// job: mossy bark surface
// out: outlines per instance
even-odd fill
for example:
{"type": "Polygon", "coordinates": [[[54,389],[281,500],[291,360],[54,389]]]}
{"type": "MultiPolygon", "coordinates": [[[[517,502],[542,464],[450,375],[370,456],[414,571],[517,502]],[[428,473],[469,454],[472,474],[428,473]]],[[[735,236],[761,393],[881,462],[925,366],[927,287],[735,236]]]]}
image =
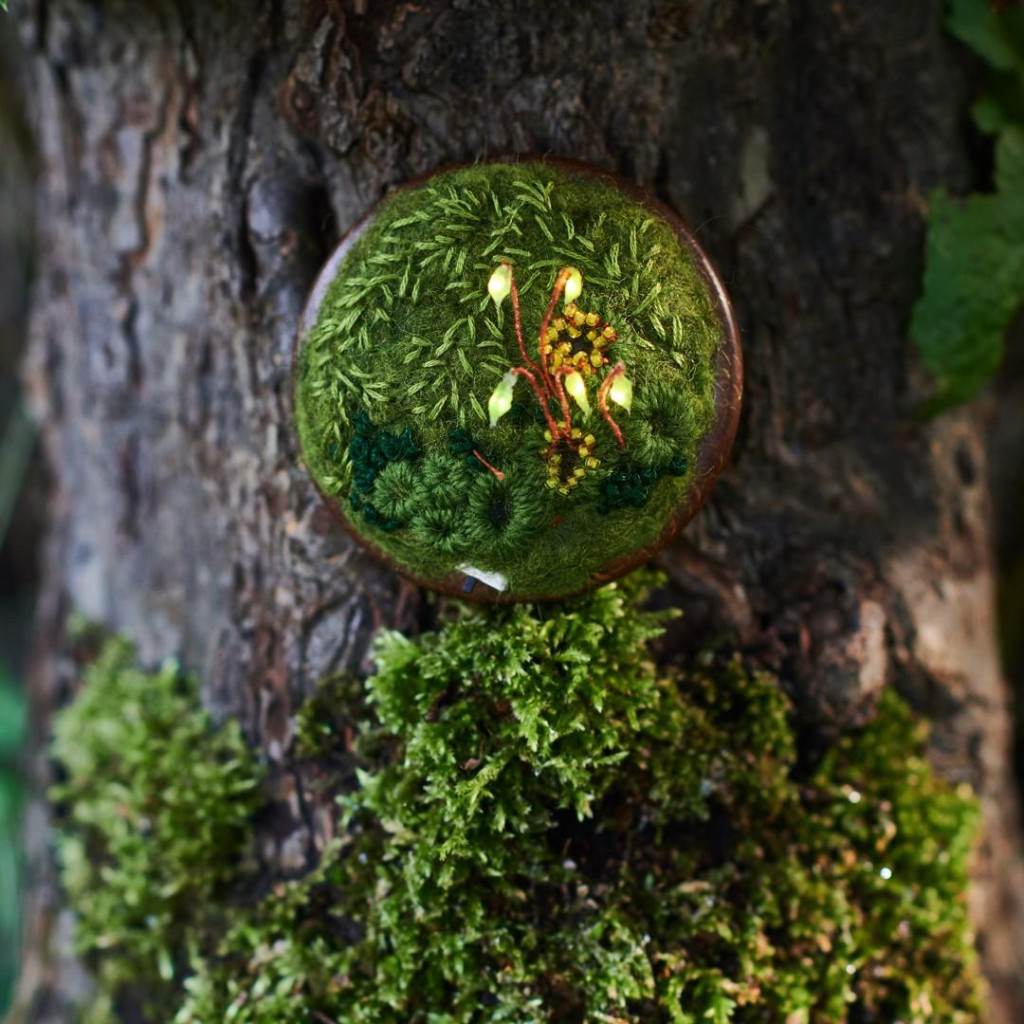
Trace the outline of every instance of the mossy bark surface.
{"type": "MultiPolygon", "coordinates": [[[[201,700],[217,721],[233,717],[266,759],[269,806],[252,830],[263,888],[312,871],[338,829],[334,795],[356,784],[348,761],[295,756],[295,714],[321,678],[341,670],[366,674],[371,634],[382,625],[412,635],[434,623],[432,601],[365,557],[335,526],[299,465],[290,419],[289,357],[301,303],[336,238],[389,188],[447,162],[521,150],[581,158],[635,179],[681,212],[723,274],[738,310],[747,364],[746,410],[732,464],[700,518],[661,561],[673,581],[668,600],[688,613],[660,643],[667,662],[718,634],[778,677],[799,717],[798,757],[813,761],[843,733],[872,719],[886,681],[935,722],[928,752],[943,776],[978,788],[984,828],[971,893],[996,1021],[1018,1021],[1024,1010],[1020,943],[1024,902],[1015,801],[1007,774],[1008,712],[994,647],[988,497],[981,424],[970,411],[921,426],[913,414],[924,392],[904,330],[920,281],[924,195],[941,182],[958,192],[972,181],[964,112],[971,95],[968,59],[941,33],[939,0],[851,5],[697,0],[588,5],[258,1],[254,2],[23,0],[3,28],[19,34],[40,170],[37,213],[40,259],[26,377],[55,479],[33,685],[40,733],[79,675],[62,638],[70,608],[133,640],[145,665],[174,655],[202,681],[201,700]]],[[[89,983],[70,954],[42,804],[29,816],[33,861],[20,1020],[66,1022],[89,983]]],[[[50,774],[39,755],[40,788],[50,774]]]]}

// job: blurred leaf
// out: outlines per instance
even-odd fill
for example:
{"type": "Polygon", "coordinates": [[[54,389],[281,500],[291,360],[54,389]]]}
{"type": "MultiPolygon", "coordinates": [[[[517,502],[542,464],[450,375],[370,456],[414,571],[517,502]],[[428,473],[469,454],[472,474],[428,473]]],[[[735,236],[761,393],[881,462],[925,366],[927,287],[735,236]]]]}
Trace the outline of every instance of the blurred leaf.
{"type": "Polygon", "coordinates": [[[933,196],[923,294],[913,311],[910,331],[920,348],[922,360],[938,379],[938,392],[928,411],[933,412],[971,398],[997,369],[1002,358],[1006,330],[1012,317],[1024,302],[1024,131],[1016,127],[1002,133],[996,150],[996,175],[999,191],[990,195],[975,195],[962,200],[951,199],[940,191],[933,196]]]}
{"type": "Polygon", "coordinates": [[[20,747],[25,730],[27,713],[23,694],[11,678],[0,667],[0,758],[15,756],[20,747]]]}
{"type": "Polygon", "coordinates": [[[12,926],[17,920],[18,893],[17,876],[17,844],[14,840],[14,830],[15,812],[20,801],[20,783],[9,774],[0,775],[0,796],[7,805],[6,814],[0,816],[0,883],[0,935],[10,931],[12,926]]]}
{"type": "Polygon", "coordinates": [[[950,0],[946,20],[946,29],[972,49],[995,69],[1001,71],[1024,72],[1024,11],[1009,10],[997,13],[988,0],[950,0]]]}
{"type": "Polygon", "coordinates": [[[940,190],[932,195],[922,295],[914,309],[909,330],[919,349],[923,363],[936,377],[936,394],[923,411],[929,415],[972,398],[1001,364],[1007,327],[1024,302],[1024,11],[995,12],[985,0],[953,0],[948,7],[947,28],[984,58],[996,72],[990,92],[973,106],[974,119],[983,131],[996,134],[994,192],[953,199],[940,190]]]}
{"type": "Polygon", "coordinates": [[[19,823],[24,781],[11,763],[19,750],[26,723],[26,710],[22,693],[4,668],[0,665],[0,1017],[4,1012],[12,995],[18,967],[18,937],[20,930],[20,830],[19,823]]]}

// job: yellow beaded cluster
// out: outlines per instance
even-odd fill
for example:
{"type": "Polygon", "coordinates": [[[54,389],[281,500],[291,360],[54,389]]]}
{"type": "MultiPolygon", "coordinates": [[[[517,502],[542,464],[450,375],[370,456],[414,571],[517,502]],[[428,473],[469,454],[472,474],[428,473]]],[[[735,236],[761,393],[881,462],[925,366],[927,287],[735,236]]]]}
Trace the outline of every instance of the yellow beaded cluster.
{"type": "MultiPolygon", "coordinates": [[[[545,457],[547,464],[547,473],[546,486],[552,490],[557,489],[560,494],[567,495],[585,478],[588,469],[598,469],[602,462],[592,454],[597,440],[592,433],[584,436],[580,428],[573,428],[570,433],[571,441],[567,443],[563,437],[554,447],[550,445],[552,438],[550,430],[546,430],[544,435],[550,446],[542,449],[541,454],[545,457]]],[[[557,425],[564,429],[566,424],[562,421],[557,425]]]]}
{"type": "Polygon", "coordinates": [[[581,311],[573,301],[564,307],[564,315],[553,320],[546,331],[544,354],[549,357],[549,365],[552,371],[563,365],[569,365],[584,373],[591,373],[609,362],[604,350],[618,338],[615,329],[604,322],[597,313],[581,311]]]}

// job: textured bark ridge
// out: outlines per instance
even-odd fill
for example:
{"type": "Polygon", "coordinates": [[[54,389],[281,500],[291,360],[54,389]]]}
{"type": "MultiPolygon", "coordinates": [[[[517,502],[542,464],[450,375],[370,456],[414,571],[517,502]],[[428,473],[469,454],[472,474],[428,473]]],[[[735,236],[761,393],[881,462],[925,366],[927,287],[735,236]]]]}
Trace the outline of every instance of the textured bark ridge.
{"type": "MultiPolygon", "coordinates": [[[[1008,708],[994,646],[988,503],[979,424],[968,414],[917,427],[911,414],[920,395],[904,326],[920,280],[923,198],[936,183],[965,187],[969,173],[962,114],[970,92],[959,53],[941,33],[939,1],[845,4],[690,0],[580,5],[289,0],[250,2],[25,0],[17,10],[41,169],[37,215],[41,256],[27,377],[55,478],[33,692],[42,720],[73,680],[61,643],[64,613],[73,608],[135,640],[146,662],[174,654],[203,678],[205,702],[220,716],[235,715],[272,763],[280,811],[260,824],[259,850],[269,872],[302,873],[331,831],[329,807],[314,806],[287,753],[295,708],[327,670],[364,667],[368,637],[382,623],[411,631],[430,614],[420,593],[362,555],[331,521],[297,462],[289,414],[289,351],[305,292],[337,236],[388,188],[445,162],[520,150],[581,158],[631,177],[679,210],[721,270],[737,307],[747,364],[746,409],[732,465],[687,537],[661,557],[689,617],[671,639],[681,645],[730,627],[747,653],[777,671],[798,704],[809,749],[869,717],[886,680],[937,720],[933,755],[944,773],[980,787],[987,819],[973,900],[998,1021],[1021,1019],[1024,887],[1008,766],[1008,708]]],[[[83,977],[65,953],[67,925],[44,853],[46,824],[38,808],[29,822],[35,862],[22,1004],[25,1020],[66,1021],[83,977]]]]}

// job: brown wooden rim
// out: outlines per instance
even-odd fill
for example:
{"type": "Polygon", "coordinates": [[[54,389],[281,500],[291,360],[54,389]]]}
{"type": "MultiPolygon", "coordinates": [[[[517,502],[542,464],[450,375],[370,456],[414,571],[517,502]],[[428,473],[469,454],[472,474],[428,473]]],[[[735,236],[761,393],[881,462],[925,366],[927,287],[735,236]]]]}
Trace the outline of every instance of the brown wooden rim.
{"type": "MultiPolygon", "coordinates": [[[[499,604],[554,601],[579,594],[619,578],[640,566],[673,540],[701,509],[726,462],[738,428],[742,397],[743,363],[738,327],[726,290],[708,257],[677,213],[638,185],[622,177],[580,161],[547,156],[511,155],[490,159],[481,163],[541,163],[573,175],[594,179],[619,189],[668,223],[693,256],[700,273],[711,294],[723,335],[715,359],[715,419],[698,452],[696,471],[685,503],[679,507],[651,545],[610,561],[594,573],[586,585],[569,594],[522,594],[496,590],[478,581],[469,593],[464,588],[468,577],[459,571],[437,581],[425,578],[397,564],[394,559],[360,533],[345,515],[340,501],[313,482],[331,514],[364,549],[393,570],[421,586],[446,595],[474,602],[499,604]]],[[[303,340],[316,321],[328,289],[343,258],[371,224],[381,206],[393,192],[380,201],[343,236],[317,276],[302,311],[292,351],[292,388],[293,420],[296,404],[298,355],[303,340]]],[[[439,174],[476,165],[467,163],[446,164],[401,186],[400,191],[417,188],[439,174]]],[[[301,447],[296,428],[296,443],[301,447]]]]}

